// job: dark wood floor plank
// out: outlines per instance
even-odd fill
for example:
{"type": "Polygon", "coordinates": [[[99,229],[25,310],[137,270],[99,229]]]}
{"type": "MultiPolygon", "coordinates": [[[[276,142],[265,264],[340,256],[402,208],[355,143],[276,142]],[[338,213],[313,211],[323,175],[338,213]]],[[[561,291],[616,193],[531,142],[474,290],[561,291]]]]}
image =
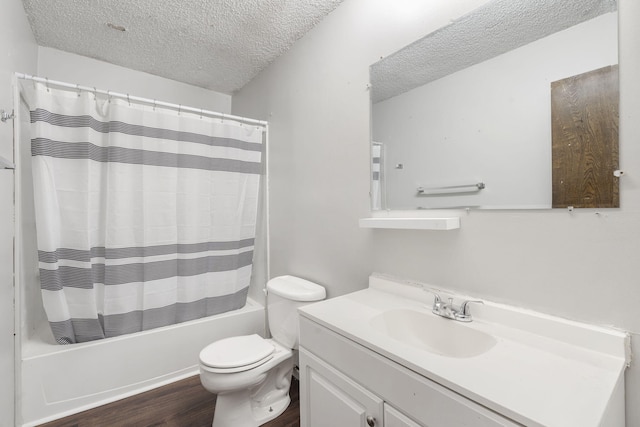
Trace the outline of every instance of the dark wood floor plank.
{"type": "MultiPolygon", "coordinates": [[[[215,408],[215,396],[204,389],[201,384],[198,375],[165,386],[71,416],[44,424],[41,427],[153,427],[157,426],[174,427],[207,427],[211,425],[215,408]]],[[[291,390],[292,403],[282,415],[263,425],[267,427],[299,427],[299,391],[298,381],[293,380],[291,390]]]]}

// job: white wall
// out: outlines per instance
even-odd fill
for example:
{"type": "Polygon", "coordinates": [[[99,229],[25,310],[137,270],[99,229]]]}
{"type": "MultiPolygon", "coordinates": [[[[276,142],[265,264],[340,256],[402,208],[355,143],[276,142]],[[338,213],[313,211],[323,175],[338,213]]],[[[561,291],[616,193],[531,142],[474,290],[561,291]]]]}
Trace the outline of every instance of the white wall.
{"type": "MultiPolygon", "coordinates": [[[[13,201],[13,189],[14,175],[12,170],[0,170],[0,242],[0,414],[0,427],[8,427],[14,425],[14,312],[13,267],[14,263],[13,252],[13,218],[14,214],[13,201]]],[[[37,61],[37,48],[20,0],[3,1],[0,16],[0,38],[2,45],[0,57],[0,108],[10,112],[13,108],[13,90],[12,83],[13,73],[20,72],[35,73],[37,61]]],[[[13,131],[12,122],[0,123],[0,156],[13,159],[13,131]]]]}
{"type": "MultiPolygon", "coordinates": [[[[348,0],[234,97],[234,113],[269,119],[271,132],[271,275],[294,273],[327,286],[330,297],[365,287],[368,273],[378,271],[414,279],[470,294],[592,323],[615,326],[633,332],[634,345],[640,334],[640,177],[640,35],[640,1],[620,0],[620,158],[625,175],[621,182],[621,209],[599,211],[583,210],[571,214],[563,210],[523,211],[453,211],[463,217],[461,230],[447,232],[358,229],[357,219],[369,215],[369,122],[368,65],[445,24],[476,1],[389,2],[384,0],[348,0]],[[417,10],[404,10],[412,4],[417,10]]],[[[628,426],[640,425],[640,370],[636,361],[626,375],[628,426]]]]}
{"type": "Polygon", "coordinates": [[[445,24],[486,0],[416,2],[411,0],[389,2],[384,0],[347,1],[234,97],[234,113],[269,120],[270,128],[271,256],[271,277],[281,274],[296,274],[326,285],[330,297],[364,287],[373,266],[373,234],[357,229],[357,220],[369,214],[369,117],[368,66],[379,58],[445,24]]]}
{"type": "Polygon", "coordinates": [[[551,82],[618,63],[617,34],[617,13],[608,13],[394,97],[373,105],[372,116],[373,141],[385,143],[385,181],[387,208],[404,209],[473,206],[485,208],[550,208],[552,203],[551,114],[551,82]],[[478,193],[426,197],[417,195],[416,188],[470,184],[483,181],[487,187],[478,193]],[[393,166],[401,162],[404,167],[398,170],[393,166]]]}

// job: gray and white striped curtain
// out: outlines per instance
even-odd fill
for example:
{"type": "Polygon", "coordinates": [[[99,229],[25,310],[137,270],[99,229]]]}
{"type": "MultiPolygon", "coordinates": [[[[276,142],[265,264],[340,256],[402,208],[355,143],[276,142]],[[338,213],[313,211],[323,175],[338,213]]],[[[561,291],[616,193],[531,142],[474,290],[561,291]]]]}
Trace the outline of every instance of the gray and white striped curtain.
{"type": "Polygon", "coordinates": [[[36,84],[31,98],[32,158],[41,285],[44,305],[55,339],[62,344],[90,341],[182,322],[239,308],[245,305],[251,275],[260,177],[262,170],[263,128],[136,104],[121,100],[55,89],[36,84]]]}

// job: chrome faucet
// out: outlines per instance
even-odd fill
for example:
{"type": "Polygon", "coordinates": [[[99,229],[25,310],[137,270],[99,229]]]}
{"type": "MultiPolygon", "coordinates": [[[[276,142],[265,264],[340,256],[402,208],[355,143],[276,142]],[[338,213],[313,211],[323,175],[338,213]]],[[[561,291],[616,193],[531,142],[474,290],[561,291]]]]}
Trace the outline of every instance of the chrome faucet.
{"type": "Polygon", "coordinates": [[[463,322],[470,322],[473,320],[469,309],[469,304],[474,303],[484,304],[484,302],[479,300],[469,300],[463,301],[457,308],[453,302],[453,298],[448,298],[447,303],[443,302],[440,296],[435,292],[427,290],[434,295],[434,301],[432,309],[433,313],[439,316],[463,322]]]}

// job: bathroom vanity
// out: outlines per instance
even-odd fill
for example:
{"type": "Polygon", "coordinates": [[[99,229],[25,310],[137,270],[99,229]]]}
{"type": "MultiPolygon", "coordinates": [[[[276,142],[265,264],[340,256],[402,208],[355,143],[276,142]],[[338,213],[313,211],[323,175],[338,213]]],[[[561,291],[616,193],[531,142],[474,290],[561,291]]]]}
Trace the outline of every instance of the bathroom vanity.
{"type": "MultiPolygon", "coordinates": [[[[418,427],[458,427],[531,426],[586,427],[591,426],[624,427],[624,371],[629,361],[629,337],[623,332],[597,327],[486,301],[471,307],[472,322],[460,322],[432,314],[434,295],[425,285],[372,275],[368,289],[300,308],[300,320],[301,426],[306,427],[353,426],[418,427]]],[[[459,302],[466,298],[436,291],[459,302]]]]}

